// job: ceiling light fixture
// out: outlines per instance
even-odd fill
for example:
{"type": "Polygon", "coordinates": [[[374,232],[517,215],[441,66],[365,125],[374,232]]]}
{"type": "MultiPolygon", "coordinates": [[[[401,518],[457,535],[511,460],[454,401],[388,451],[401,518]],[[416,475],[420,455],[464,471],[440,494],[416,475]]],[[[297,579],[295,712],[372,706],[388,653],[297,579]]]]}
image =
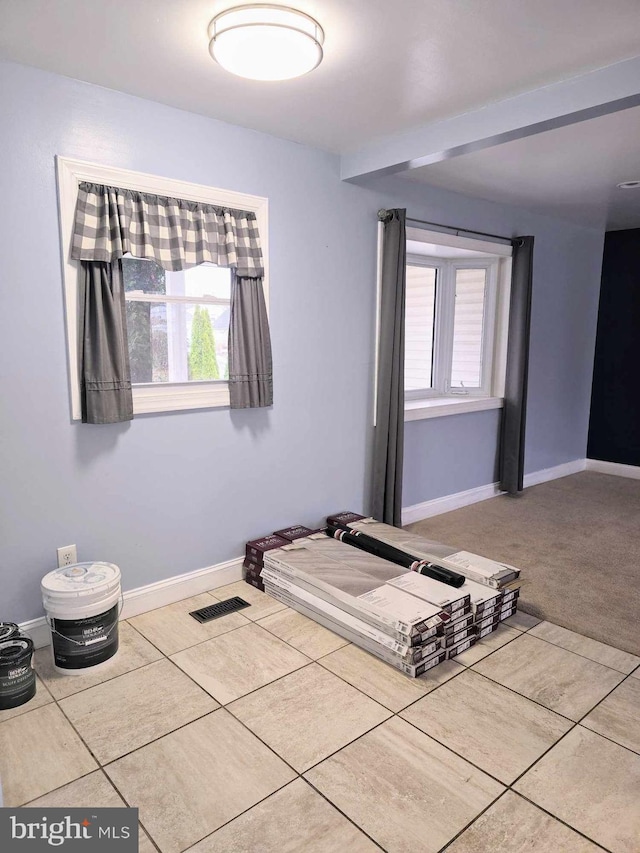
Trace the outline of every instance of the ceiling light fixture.
{"type": "Polygon", "coordinates": [[[629,181],[625,181],[617,184],[617,188],[624,189],[636,189],[640,188],[640,180],[631,180],[629,181]]]}
{"type": "Polygon", "coordinates": [[[212,58],[228,71],[242,77],[261,81],[285,80],[304,75],[318,66],[323,56],[324,32],[318,23],[308,15],[292,8],[270,4],[250,4],[229,9],[216,15],[209,24],[208,33],[210,39],[209,50],[212,58]]]}

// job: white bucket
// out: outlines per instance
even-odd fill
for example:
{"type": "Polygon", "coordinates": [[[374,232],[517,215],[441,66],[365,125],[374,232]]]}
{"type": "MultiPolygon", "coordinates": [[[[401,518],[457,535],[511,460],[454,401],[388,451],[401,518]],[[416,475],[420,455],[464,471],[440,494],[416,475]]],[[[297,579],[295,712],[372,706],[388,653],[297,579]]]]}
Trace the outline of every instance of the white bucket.
{"type": "Polygon", "coordinates": [[[102,562],[76,564],[59,568],[49,573],[42,579],[41,586],[44,606],[51,634],[54,667],[60,674],[81,675],[89,669],[93,671],[105,664],[118,652],[118,620],[121,610],[120,569],[113,564],[102,562]]]}

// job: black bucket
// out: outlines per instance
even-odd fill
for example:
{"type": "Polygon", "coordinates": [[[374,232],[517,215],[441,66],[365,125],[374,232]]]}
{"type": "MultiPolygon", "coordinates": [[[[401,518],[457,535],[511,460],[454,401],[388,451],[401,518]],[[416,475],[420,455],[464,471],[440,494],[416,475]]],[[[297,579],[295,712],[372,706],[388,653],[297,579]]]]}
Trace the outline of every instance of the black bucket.
{"type": "Polygon", "coordinates": [[[4,710],[14,708],[27,702],[36,694],[36,683],[35,672],[32,666],[32,660],[34,648],[33,643],[28,637],[13,637],[0,642],[0,710],[4,710]]]}
{"type": "Polygon", "coordinates": [[[9,622],[4,622],[0,621],[0,642],[19,636],[19,627],[17,624],[9,622]]]}

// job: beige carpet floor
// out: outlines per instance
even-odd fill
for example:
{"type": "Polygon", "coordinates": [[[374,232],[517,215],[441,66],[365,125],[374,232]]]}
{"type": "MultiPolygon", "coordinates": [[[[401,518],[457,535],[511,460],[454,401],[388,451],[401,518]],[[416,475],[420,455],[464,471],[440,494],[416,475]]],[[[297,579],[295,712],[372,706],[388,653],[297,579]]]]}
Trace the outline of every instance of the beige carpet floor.
{"type": "Polygon", "coordinates": [[[640,481],[590,472],[584,472],[528,488],[517,498],[501,496],[410,525],[409,529],[435,540],[515,565],[521,569],[522,588],[519,607],[526,612],[636,655],[640,655],[640,481]]]}

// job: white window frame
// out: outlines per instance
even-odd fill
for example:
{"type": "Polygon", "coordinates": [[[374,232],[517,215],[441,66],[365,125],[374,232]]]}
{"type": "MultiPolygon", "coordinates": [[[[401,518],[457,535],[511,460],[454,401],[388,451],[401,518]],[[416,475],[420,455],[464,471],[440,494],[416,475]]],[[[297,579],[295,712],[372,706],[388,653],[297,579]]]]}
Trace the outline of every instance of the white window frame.
{"type": "Polygon", "coordinates": [[[409,401],[439,397],[488,397],[492,394],[498,281],[498,259],[485,257],[453,259],[419,255],[408,255],[406,260],[407,266],[422,266],[436,270],[436,292],[433,345],[432,387],[405,391],[405,400],[409,401]],[[464,389],[450,386],[450,376],[452,365],[455,310],[456,271],[460,269],[486,269],[486,275],[482,343],[482,369],[480,386],[464,389]]]}
{"type": "MultiPolygon", "coordinates": [[[[511,265],[512,249],[508,242],[472,238],[445,230],[437,231],[419,227],[408,227],[406,231],[407,240],[475,251],[482,254],[486,261],[486,255],[498,256],[498,269],[494,336],[493,367],[490,396],[429,395],[414,399],[405,399],[404,420],[409,421],[502,408],[504,403],[504,391],[506,368],[511,281],[511,265]]],[[[381,309],[382,251],[384,228],[383,222],[377,222],[376,308],[375,323],[374,381],[372,424],[376,425],[380,319],[381,309]]]]}
{"type": "MultiPolygon", "coordinates": [[[[263,285],[268,314],[269,310],[269,261],[268,198],[261,197],[113,167],[57,156],[56,160],[59,202],[59,214],[63,260],[63,270],[71,414],[73,421],[81,419],[80,375],[78,354],[80,350],[79,329],[79,286],[80,262],[70,258],[74,217],[79,184],[84,181],[118,187],[254,212],[260,234],[264,266],[263,285]]],[[[223,380],[176,383],[137,384],[133,386],[134,415],[152,413],[224,407],[230,406],[228,381],[223,380]]]]}

